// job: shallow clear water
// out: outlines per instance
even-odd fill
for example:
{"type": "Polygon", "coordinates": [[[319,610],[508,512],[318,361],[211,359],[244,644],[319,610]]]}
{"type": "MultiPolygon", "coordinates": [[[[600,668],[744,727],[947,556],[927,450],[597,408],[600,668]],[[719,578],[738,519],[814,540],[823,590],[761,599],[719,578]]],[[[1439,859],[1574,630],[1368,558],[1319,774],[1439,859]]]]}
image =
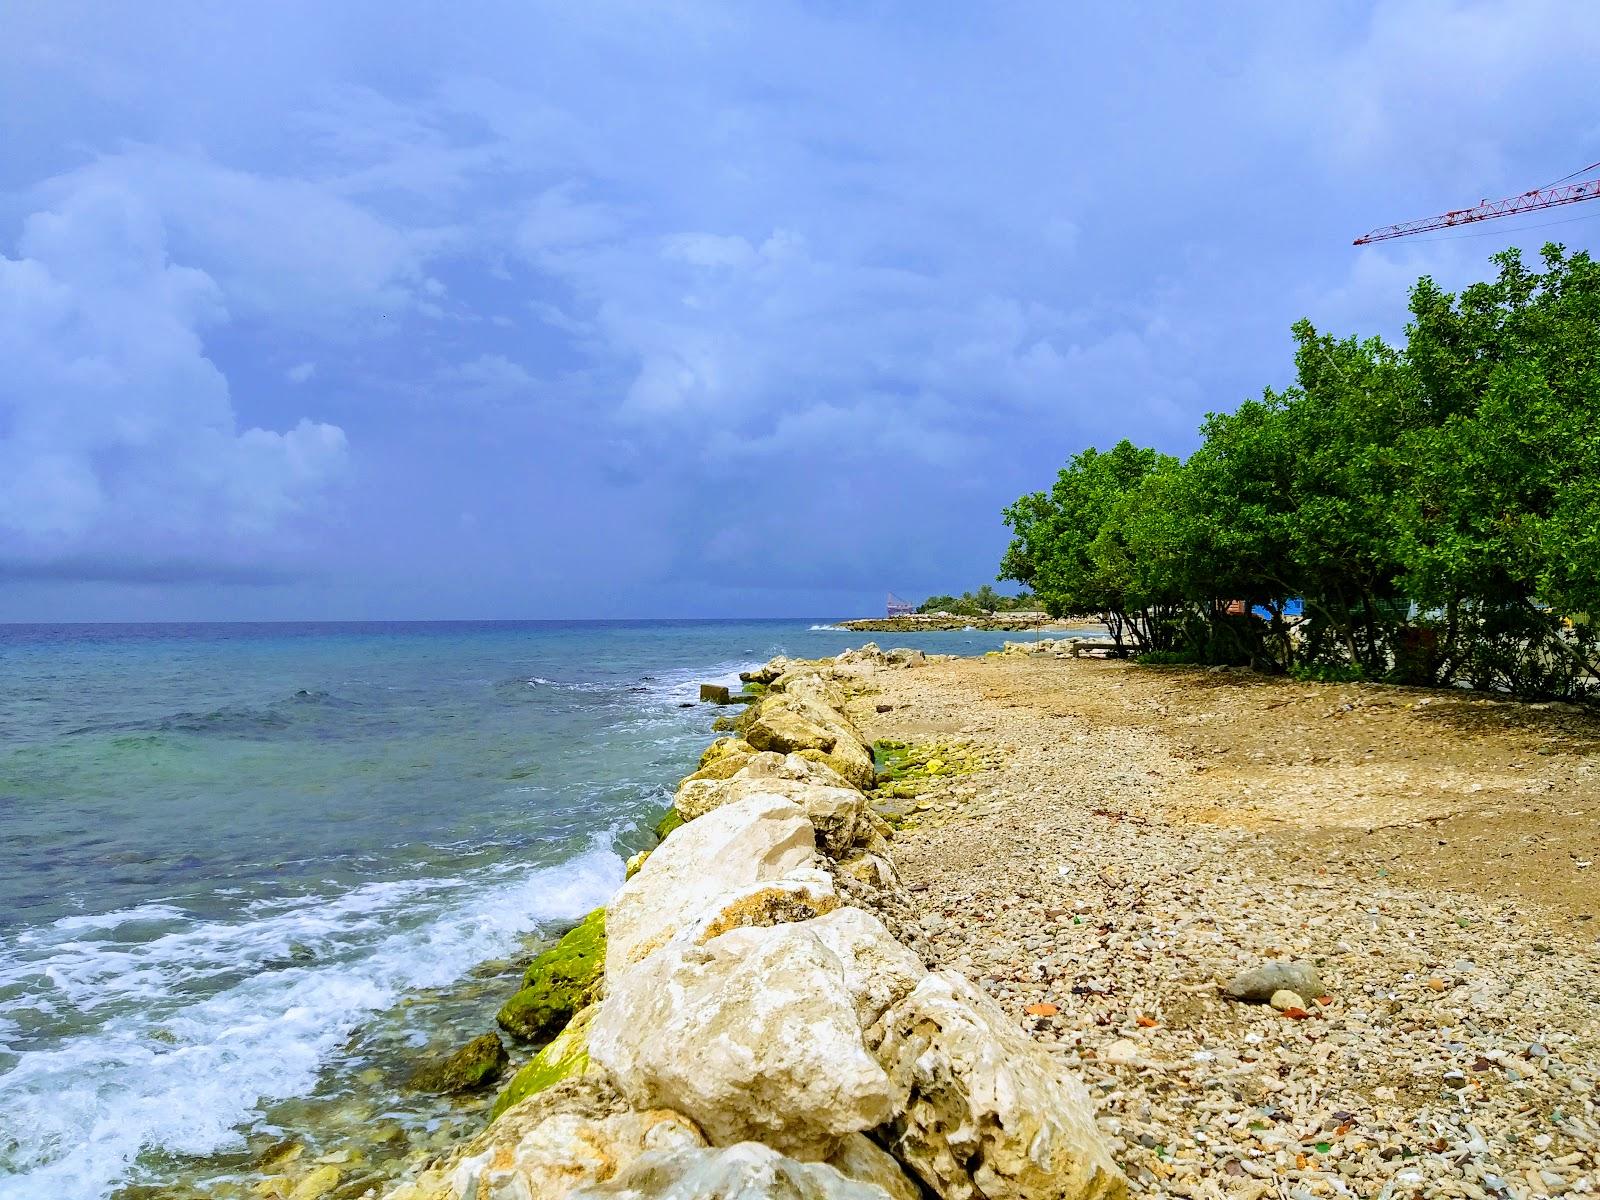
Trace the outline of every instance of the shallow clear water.
{"type": "MultiPolygon", "coordinates": [[[[622,880],[622,853],[649,843],[648,827],[709,736],[710,708],[682,708],[702,681],[721,680],[776,653],[819,657],[866,639],[805,621],[0,627],[0,1197],[102,1198],[132,1177],[158,1182],[176,1159],[242,1150],[251,1131],[272,1127],[274,1102],[327,1089],[331,1065],[358,1066],[385,1029],[418,1044],[431,1037],[427,1024],[398,1027],[393,1013],[489,961],[516,954],[531,935],[601,904],[622,880]]],[[[1006,636],[969,632],[892,637],[936,652],[981,653],[1006,636]]]]}

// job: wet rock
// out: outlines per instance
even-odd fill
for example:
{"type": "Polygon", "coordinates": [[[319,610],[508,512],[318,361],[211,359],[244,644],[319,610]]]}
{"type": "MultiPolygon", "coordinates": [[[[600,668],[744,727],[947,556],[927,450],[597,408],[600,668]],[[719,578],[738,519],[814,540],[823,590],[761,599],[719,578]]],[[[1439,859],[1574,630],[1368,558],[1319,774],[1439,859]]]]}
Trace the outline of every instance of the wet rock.
{"type": "Polygon", "coordinates": [[[1274,993],[1283,990],[1292,991],[1303,997],[1313,997],[1323,994],[1324,988],[1318,971],[1314,964],[1303,961],[1272,960],[1235,976],[1222,988],[1224,994],[1238,1000],[1261,1003],[1269,1002],[1274,993]]]}
{"type": "Polygon", "coordinates": [[[699,701],[722,705],[729,705],[731,701],[729,688],[725,685],[702,683],[699,687],[699,701]]]}
{"type": "Polygon", "coordinates": [[[299,1180],[288,1194],[287,1200],[319,1200],[330,1192],[339,1182],[343,1174],[337,1166],[325,1165],[315,1168],[299,1180]]]}
{"type": "Polygon", "coordinates": [[[779,655],[762,666],[753,670],[740,673],[740,678],[743,682],[769,686],[791,668],[794,661],[779,655]]]}
{"type": "Polygon", "coordinates": [[[534,1041],[550,1038],[593,997],[603,967],[606,944],[604,907],[592,911],[579,925],[565,934],[553,948],[541,953],[524,973],[523,987],[510,998],[497,1014],[497,1023],[518,1038],[534,1041]]]}
{"type": "Polygon", "coordinates": [[[488,1086],[498,1078],[508,1061],[507,1053],[497,1034],[487,1033],[473,1040],[443,1059],[423,1065],[411,1076],[406,1085],[410,1090],[436,1094],[458,1094],[488,1086]]]}
{"type": "Polygon", "coordinates": [[[492,1122],[509,1108],[565,1079],[580,1076],[589,1071],[588,1040],[589,1029],[597,1009],[593,1004],[575,1015],[562,1031],[516,1072],[497,1097],[489,1115],[492,1122]]]}

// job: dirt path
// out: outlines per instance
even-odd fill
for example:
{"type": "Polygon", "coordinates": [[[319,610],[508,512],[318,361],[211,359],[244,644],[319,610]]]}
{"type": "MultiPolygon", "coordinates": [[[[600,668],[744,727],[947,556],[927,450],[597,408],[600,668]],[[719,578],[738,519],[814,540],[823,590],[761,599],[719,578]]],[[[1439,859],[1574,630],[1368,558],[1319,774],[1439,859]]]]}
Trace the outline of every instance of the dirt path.
{"type": "Polygon", "coordinates": [[[966,741],[1001,752],[1001,767],[946,781],[896,842],[896,863],[924,908],[926,937],[937,955],[981,982],[1024,1023],[1083,1069],[1129,1173],[1146,1192],[1191,1196],[1519,1196],[1580,1194],[1600,1186],[1593,1088],[1600,1074],[1600,964],[1591,917],[1599,911],[1600,802],[1600,720],[1572,710],[1402,689],[1298,684],[1227,672],[1148,670],[1117,663],[1012,656],[877,674],[865,717],[874,737],[966,741]],[[1217,981],[1277,958],[1312,961],[1322,973],[1325,1004],[1309,996],[1304,1020],[1219,997],[1217,981]]]}

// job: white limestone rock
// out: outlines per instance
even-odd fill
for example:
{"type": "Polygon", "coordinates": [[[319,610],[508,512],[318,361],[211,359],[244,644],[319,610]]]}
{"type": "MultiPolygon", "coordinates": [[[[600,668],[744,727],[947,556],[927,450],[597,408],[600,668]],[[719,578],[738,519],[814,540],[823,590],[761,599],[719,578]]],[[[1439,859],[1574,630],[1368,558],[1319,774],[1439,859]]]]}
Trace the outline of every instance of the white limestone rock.
{"type": "Polygon", "coordinates": [[[839,1150],[827,1160],[828,1164],[847,1177],[858,1182],[874,1185],[895,1200],[922,1200],[923,1193],[915,1181],[909,1178],[894,1158],[863,1134],[855,1134],[845,1139],[839,1150]]]}
{"type": "Polygon", "coordinates": [[[719,897],[757,883],[783,878],[798,868],[818,865],[813,826],[802,810],[787,799],[771,796],[759,796],[725,806],[679,828],[651,854],[636,874],[623,885],[606,909],[606,974],[614,980],[632,964],[666,943],[676,932],[708,914],[719,897]]]}
{"type": "Polygon", "coordinates": [[[840,962],[846,987],[854,1000],[860,1025],[863,1030],[871,1028],[888,1008],[908,995],[928,973],[918,956],[896,940],[877,917],[858,907],[840,907],[835,911],[807,923],[806,927],[840,962]]]}
{"type": "Polygon", "coordinates": [[[807,1162],[827,1158],[848,1135],[884,1124],[897,1110],[895,1091],[883,1069],[863,1045],[858,999],[851,991],[846,965],[806,923],[739,928],[700,944],[686,935],[608,980],[608,995],[590,1032],[589,1057],[608,1071],[629,1100],[641,1108],[668,1104],[696,1121],[715,1145],[758,1140],[807,1162]]]}
{"type": "Polygon", "coordinates": [[[752,757],[743,769],[726,779],[688,779],[679,788],[673,804],[685,821],[693,821],[718,808],[760,797],[781,797],[800,807],[813,824],[821,850],[837,857],[872,832],[865,796],[830,768],[794,754],[786,756],[763,752],[752,757]]]}
{"type": "Polygon", "coordinates": [[[571,1192],[572,1200],[916,1200],[916,1192],[889,1191],[874,1180],[853,1178],[828,1164],[799,1162],[759,1143],[747,1142],[716,1150],[690,1148],[641,1156],[611,1181],[571,1192]]]}
{"type": "Polygon", "coordinates": [[[840,908],[841,902],[833,880],[826,872],[812,867],[799,867],[782,879],[759,882],[718,896],[705,907],[701,916],[687,925],[681,935],[699,946],[734,929],[749,927],[767,927],[819,918],[840,908]]]}
{"type": "Polygon", "coordinates": [[[926,974],[914,990],[883,1016],[876,1053],[894,1081],[896,1092],[909,1096],[883,1134],[890,1152],[940,1197],[950,1200],[1118,1200],[1127,1195],[1127,1182],[1112,1161],[1095,1125],[1091,1103],[1083,1084],[1010,1023],[997,1004],[953,971],[926,974]]]}
{"type": "Polygon", "coordinates": [[[695,1126],[680,1114],[666,1110],[635,1111],[626,1106],[604,1080],[588,1079],[563,1082],[509,1109],[484,1132],[386,1194],[386,1200],[561,1200],[578,1188],[610,1180],[642,1154],[682,1152],[706,1145],[695,1126]]]}

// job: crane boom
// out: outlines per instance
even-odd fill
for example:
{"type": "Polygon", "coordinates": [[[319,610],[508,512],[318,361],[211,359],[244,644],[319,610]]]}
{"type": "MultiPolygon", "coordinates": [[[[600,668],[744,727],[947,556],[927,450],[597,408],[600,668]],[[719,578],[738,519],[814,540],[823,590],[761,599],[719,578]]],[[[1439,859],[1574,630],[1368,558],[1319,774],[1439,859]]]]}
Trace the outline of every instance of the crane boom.
{"type": "Polygon", "coordinates": [[[1438,216],[1378,228],[1354,240],[1353,245],[1363,245],[1475,222],[1600,198],[1600,177],[1554,187],[1531,190],[1516,196],[1494,201],[1484,201],[1474,207],[1456,210],[1438,216]]]}

